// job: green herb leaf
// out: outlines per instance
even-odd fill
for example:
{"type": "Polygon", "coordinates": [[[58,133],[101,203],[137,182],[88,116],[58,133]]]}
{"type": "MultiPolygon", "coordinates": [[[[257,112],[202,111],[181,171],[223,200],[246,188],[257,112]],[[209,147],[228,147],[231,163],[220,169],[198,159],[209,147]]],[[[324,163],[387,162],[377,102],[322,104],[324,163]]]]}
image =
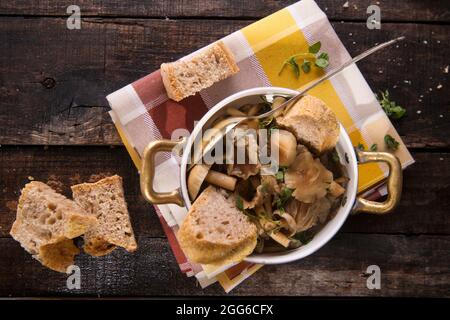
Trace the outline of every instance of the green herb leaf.
{"type": "Polygon", "coordinates": [[[295,57],[293,57],[288,60],[288,63],[291,67],[294,72],[295,75],[298,79],[300,75],[300,69],[295,59],[295,57]]]}
{"type": "Polygon", "coordinates": [[[259,120],[259,128],[262,129],[270,127],[271,124],[274,118],[273,117],[269,117],[261,120],[259,120]]]}
{"type": "Polygon", "coordinates": [[[315,62],[315,65],[320,68],[326,68],[329,64],[329,57],[327,53],[322,52],[317,58],[315,62]]]}
{"type": "Polygon", "coordinates": [[[384,111],[388,116],[389,117],[393,119],[399,119],[403,117],[406,113],[406,109],[398,105],[396,105],[395,101],[390,101],[390,96],[388,90],[384,90],[386,92],[380,91],[381,97],[376,96],[384,111]]]}
{"type": "Polygon", "coordinates": [[[302,70],[306,73],[309,73],[311,69],[311,62],[307,60],[304,60],[303,64],[301,66],[302,70]]]}
{"type": "Polygon", "coordinates": [[[362,151],[366,150],[365,149],[364,145],[362,143],[358,143],[358,144],[357,148],[362,151]]]}
{"type": "Polygon", "coordinates": [[[284,181],[284,172],[282,171],[278,171],[275,176],[277,181],[282,181],[280,182],[284,181]]]}
{"type": "Polygon", "coordinates": [[[376,143],[375,143],[371,145],[370,150],[373,151],[377,151],[377,147],[378,148],[376,143]]]}
{"type": "Polygon", "coordinates": [[[332,161],[336,163],[340,163],[340,158],[338,154],[336,149],[333,149],[331,153],[331,157],[332,161]]]}
{"type": "Polygon", "coordinates": [[[385,134],[384,140],[386,144],[387,148],[394,151],[398,149],[399,145],[399,141],[398,143],[391,135],[387,134],[386,136],[385,134]]]}
{"type": "Polygon", "coordinates": [[[314,235],[315,234],[308,230],[306,231],[304,231],[296,233],[293,238],[294,238],[298,240],[304,245],[308,243],[313,239],[314,235]]]}
{"type": "Polygon", "coordinates": [[[236,196],[236,206],[240,211],[244,211],[243,199],[239,196],[236,196]]]}
{"type": "Polygon", "coordinates": [[[284,206],[287,201],[291,198],[294,191],[294,189],[291,189],[286,187],[282,189],[277,199],[275,199],[274,203],[277,207],[279,209],[283,209],[284,206]]]}
{"type": "Polygon", "coordinates": [[[308,49],[309,53],[313,53],[314,54],[318,53],[321,47],[321,42],[319,41],[315,43],[310,46],[309,47],[308,49]]]}

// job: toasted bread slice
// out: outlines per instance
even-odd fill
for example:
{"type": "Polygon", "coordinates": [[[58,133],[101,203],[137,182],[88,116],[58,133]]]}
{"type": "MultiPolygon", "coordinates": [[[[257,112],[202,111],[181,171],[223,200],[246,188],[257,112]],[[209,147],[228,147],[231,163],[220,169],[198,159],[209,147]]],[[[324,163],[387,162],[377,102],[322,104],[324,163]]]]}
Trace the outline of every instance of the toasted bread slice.
{"type": "Polygon", "coordinates": [[[181,247],[189,259],[194,262],[201,263],[216,263],[220,261],[236,262],[241,260],[246,256],[252,253],[256,245],[257,235],[257,229],[254,223],[236,207],[234,195],[230,195],[212,186],[208,186],[200,195],[190,209],[178,232],[177,236],[181,247]]]}
{"type": "Polygon", "coordinates": [[[179,101],[189,96],[193,95],[201,90],[211,86],[216,82],[224,79],[240,71],[232,54],[221,40],[212,45],[189,58],[171,63],[163,63],[161,66],[161,74],[168,96],[175,101],[179,101]]]}
{"type": "Polygon", "coordinates": [[[122,247],[131,252],[137,250],[137,245],[131,223],[123,192],[122,179],[120,176],[115,175],[100,180],[94,183],[84,183],[72,186],[73,199],[90,215],[97,218],[98,223],[95,227],[88,230],[84,235],[84,251],[93,256],[102,256],[109,253],[118,246],[122,247]]]}
{"type": "Polygon", "coordinates": [[[44,183],[38,181],[34,181],[27,184],[22,190],[18,205],[16,219],[10,232],[11,236],[20,243],[23,248],[44,265],[56,271],[65,272],[65,268],[73,263],[74,256],[77,252],[72,239],[81,235],[94,225],[96,224],[97,219],[90,216],[80,207],[73,201],[58,193],[44,183]],[[61,247],[70,248],[70,254],[59,254],[61,247]]]}
{"type": "Polygon", "coordinates": [[[278,124],[291,130],[294,134],[299,142],[305,145],[309,148],[317,155],[330,150],[335,147],[339,137],[340,128],[339,123],[333,111],[320,99],[308,94],[289,109],[284,116],[277,117],[278,124]]]}

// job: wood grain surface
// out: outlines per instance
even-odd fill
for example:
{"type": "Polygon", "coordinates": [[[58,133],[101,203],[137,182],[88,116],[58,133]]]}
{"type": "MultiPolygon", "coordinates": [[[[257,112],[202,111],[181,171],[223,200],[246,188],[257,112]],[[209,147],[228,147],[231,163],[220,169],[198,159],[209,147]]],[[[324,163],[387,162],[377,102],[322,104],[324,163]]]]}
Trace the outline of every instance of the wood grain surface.
{"type": "MultiPolygon", "coordinates": [[[[82,15],[82,30],[71,31],[66,28],[67,8],[71,1],[27,1],[1,1],[0,6],[0,296],[202,296],[225,294],[217,284],[201,290],[193,278],[187,278],[180,272],[153,208],[140,195],[138,174],[120,140],[108,115],[107,94],[157,69],[161,63],[174,60],[294,2],[267,0],[241,2],[229,0],[165,1],[158,0],[108,1],[78,1],[82,15]],[[82,289],[67,290],[66,275],[47,270],[34,260],[9,235],[21,187],[31,179],[41,180],[70,197],[70,184],[94,180],[115,173],[123,177],[126,197],[140,249],[133,255],[117,249],[111,255],[98,259],[82,254],[76,260],[82,271],[82,289]]],[[[444,68],[449,64],[450,11],[446,1],[379,1],[382,12],[382,30],[368,30],[365,23],[367,6],[374,1],[359,0],[349,1],[349,8],[342,7],[345,1],[317,0],[318,4],[328,16],[341,40],[352,55],[390,38],[405,35],[406,41],[358,64],[374,92],[388,88],[394,100],[407,109],[407,117],[393,123],[417,162],[405,171],[402,201],[396,211],[386,216],[357,215],[349,217],[337,236],[314,255],[291,264],[265,267],[233,291],[231,295],[379,296],[450,297],[450,141],[449,77],[444,68]],[[382,273],[382,290],[367,290],[365,269],[372,264],[380,265],[382,273]]]]}

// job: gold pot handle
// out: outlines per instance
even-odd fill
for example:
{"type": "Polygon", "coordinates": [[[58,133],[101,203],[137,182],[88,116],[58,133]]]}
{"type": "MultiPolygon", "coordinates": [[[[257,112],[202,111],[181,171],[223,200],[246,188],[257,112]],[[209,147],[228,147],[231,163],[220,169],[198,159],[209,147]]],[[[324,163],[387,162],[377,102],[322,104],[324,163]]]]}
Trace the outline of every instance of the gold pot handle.
{"type": "Polygon", "coordinates": [[[364,212],[374,214],[385,214],[393,210],[398,204],[400,200],[402,189],[402,170],[400,162],[398,158],[390,153],[384,152],[374,152],[362,151],[357,149],[356,152],[359,163],[380,162],[385,162],[389,167],[389,174],[387,178],[387,188],[388,194],[387,199],[383,202],[378,202],[367,200],[361,197],[357,197],[353,211],[353,213],[364,212]]]}
{"type": "Polygon", "coordinates": [[[160,140],[154,141],[148,144],[144,151],[140,179],[140,184],[141,192],[146,200],[154,204],[176,204],[180,206],[184,206],[183,198],[178,189],[170,192],[157,192],[153,189],[153,185],[155,172],[155,155],[159,152],[168,151],[172,151],[174,147],[184,144],[185,138],[178,141],[166,140],[160,140]]]}

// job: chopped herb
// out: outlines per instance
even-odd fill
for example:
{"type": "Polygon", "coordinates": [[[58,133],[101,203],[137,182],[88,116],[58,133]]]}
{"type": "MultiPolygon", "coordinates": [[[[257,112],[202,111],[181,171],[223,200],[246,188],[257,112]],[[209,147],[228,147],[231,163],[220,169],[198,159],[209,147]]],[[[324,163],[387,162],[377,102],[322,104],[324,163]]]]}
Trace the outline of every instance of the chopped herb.
{"type": "Polygon", "coordinates": [[[321,42],[319,41],[308,47],[308,53],[301,53],[293,55],[286,59],[283,63],[278,74],[279,74],[280,76],[286,65],[289,65],[293,71],[296,77],[299,78],[301,69],[305,73],[310,73],[312,61],[314,61],[315,66],[323,69],[329,65],[329,57],[327,53],[323,52],[319,54],[318,53],[321,47],[321,42]],[[304,59],[301,65],[296,60],[302,58],[304,59]]]}
{"type": "Polygon", "coordinates": [[[269,117],[261,120],[259,120],[259,128],[262,129],[266,128],[270,126],[274,118],[273,117],[269,117]]]}
{"type": "Polygon", "coordinates": [[[358,143],[358,144],[357,148],[362,151],[366,150],[365,149],[364,145],[362,143],[358,143]]]}
{"type": "Polygon", "coordinates": [[[346,163],[349,164],[349,160],[348,155],[346,152],[344,155],[346,163]]]}
{"type": "Polygon", "coordinates": [[[299,78],[300,74],[300,69],[295,59],[295,57],[291,57],[291,58],[287,60],[287,64],[291,66],[292,70],[293,70],[296,77],[299,78]]]}
{"type": "Polygon", "coordinates": [[[303,71],[303,72],[308,73],[310,72],[311,68],[311,62],[307,60],[304,60],[303,65],[302,63],[301,67],[303,71]]]}
{"type": "Polygon", "coordinates": [[[278,209],[282,209],[287,201],[292,197],[292,194],[294,190],[286,187],[282,189],[277,199],[275,199],[274,203],[277,207],[278,209]]]}
{"type": "Polygon", "coordinates": [[[313,53],[314,54],[318,53],[321,47],[321,42],[319,41],[315,43],[310,46],[309,45],[308,51],[309,53],[313,53]]]}
{"type": "Polygon", "coordinates": [[[399,142],[396,141],[391,135],[387,134],[386,136],[385,134],[384,140],[387,146],[387,148],[394,151],[397,150],[399,146],[399,142]]]}
{"type": "Polygon", "coordinates": [[[370,150],[373,151],[377,151],[378,147],[376,143],[375,143],[371,145],[370,150]]]}
{"type": "Polygon", "coordinates": [[[331,158],[333,162],[338,163],[340,162],[340,159],[336,149],[333,149],[331,153],[331,158]]]}
{"type": "Polygon", "coordinates": [[[329,64],[329,57],[327,53],[323,52],[316,58],[315,65],[320,68],[326,68],[329,64]]]}
{"type": "Polygon", "coordinates": [[[313,239],[314,235],[313,233],[307,230],[308,231],[304,231],[296,233],[293,238],[294,238],[298,240],[304,245],[308,243],[313,239]]]}
{"type": "Polygon", "coordinates": [[[279,181],[283,182],[284,180],[284,172],[280,170],[280,171],[277,172],[275,176],[277,180],[278,181],[279,181]]]}
{"type": "Polygon", "coordinates": [[[244,211],[243,199],[239,196],[236,196],[236,206],[240,211],[244,211]]]}
{"type": "Polygon", "coordinates": [[[399,119],[403,117],[406,113],[406,109],[398,105],[396,105],[395,101],[390,101],[390,96],[388,90],[384,90],[386,92],[380,91],[381,97],[376,96],[384,111],[388,116],[389,117],[393,119],[399,119]]]}

